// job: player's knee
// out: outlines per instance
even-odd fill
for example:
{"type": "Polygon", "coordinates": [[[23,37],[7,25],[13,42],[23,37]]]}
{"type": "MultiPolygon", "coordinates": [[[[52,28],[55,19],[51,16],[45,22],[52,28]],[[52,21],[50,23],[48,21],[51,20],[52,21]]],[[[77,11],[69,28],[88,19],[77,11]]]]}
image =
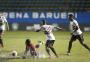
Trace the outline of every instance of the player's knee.
{"type": "Polygon", "coordinates": [[[49,52],[49,48],[47,46],[46,51],[49,52]]]}

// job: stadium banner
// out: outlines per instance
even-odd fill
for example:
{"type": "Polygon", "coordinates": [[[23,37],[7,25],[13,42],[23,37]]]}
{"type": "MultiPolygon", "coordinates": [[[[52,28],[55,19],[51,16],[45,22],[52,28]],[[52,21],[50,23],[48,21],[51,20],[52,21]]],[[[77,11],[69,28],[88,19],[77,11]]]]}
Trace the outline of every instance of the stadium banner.
{"type": "MultiPolygon", "coordinates": [[[[67,26],[69,22],[66,20],[68,20],[68,16],[69,14],[73,14],[74,15],[76,19],[79,23],[80,24],[83,26],[86,26],[84,25],[89,26],[90,26],[90,12],[3,12],[7,15],[5,15],[7,18],[8,22],[12,24],[12,23],[25,24],[25,22],[27,26],[27,23],[34,24],[38,24],[42,21],[41,20],[45,19],[46,20],[48,24],[52,24],[55,23],[61,25],[67,26]]],[[[18,26],[20,26],[19,24],[18,26]]]]}

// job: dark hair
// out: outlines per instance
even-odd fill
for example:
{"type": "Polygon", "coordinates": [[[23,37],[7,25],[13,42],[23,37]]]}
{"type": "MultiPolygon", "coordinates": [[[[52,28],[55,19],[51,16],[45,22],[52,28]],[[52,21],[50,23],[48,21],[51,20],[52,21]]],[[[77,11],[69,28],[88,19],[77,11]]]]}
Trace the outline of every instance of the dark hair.
{"type": "Polygon", "coordinates": [[[75,18],[73,14],[69,14],[69,20],[70,18],[72,22],[72,18],[73,20],[75,18]]]}
{"type": "Polygon", "coordinates": [[[74,14],[69,14],[70,17],[74,16],[72,15],[74,14]]]}
{"type": "Polygon", "coordinates": [[[32,42],[31,41],[30,39],[26,39],[25,44],[28,45],[32,42]]]}

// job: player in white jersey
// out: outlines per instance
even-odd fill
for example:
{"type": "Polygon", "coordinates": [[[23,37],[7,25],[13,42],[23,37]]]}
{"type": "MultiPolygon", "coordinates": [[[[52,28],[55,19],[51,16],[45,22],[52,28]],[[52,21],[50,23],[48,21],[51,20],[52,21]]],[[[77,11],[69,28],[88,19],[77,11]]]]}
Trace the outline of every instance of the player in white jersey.
{"type": "Polygon", "coordinates": [[[80,44],[90,51],[90,48],[85,44],[82,32],[80,29],[78,22],[77,22],[72,14],[70,14],[69,17],[70,24],[71,36],[72,34],[70,41],[69,40],[68,52],[67,52],[69,56],[70,54],[70,53],[72,46],[73,40],[74,42],[77,38],[79,40],[80,44]]]}
{"type": "Polygon", "coordinates": [[[50,52],[50,48],[51,50],[55,55],[57,58],[58,56],[53,46],[53,45],[55,41],[55,37],[52,32],[52,31],[54,28],[61,29],[62,29],[62,28],[51,26],[53,25],[46,25],[46,24],[45,20],[42,20],[43,24],[44,25],[42,25],[40,30],[37,30],[37,32],[41,30],[43,30],[45,35],[46,35],[46,45],[45,43],[46,52],[48,53],[49,57],[51,57],[50,52]]]}
{"type": "Polygon", "coordinates": [[[5,28],[5,26],[6,24],[8,31],[9,29],[8,23],[4,15],[2,14],[0,14],[0,47],[3,47],[3,43],[2,36],[4,34],[5,28]]]}

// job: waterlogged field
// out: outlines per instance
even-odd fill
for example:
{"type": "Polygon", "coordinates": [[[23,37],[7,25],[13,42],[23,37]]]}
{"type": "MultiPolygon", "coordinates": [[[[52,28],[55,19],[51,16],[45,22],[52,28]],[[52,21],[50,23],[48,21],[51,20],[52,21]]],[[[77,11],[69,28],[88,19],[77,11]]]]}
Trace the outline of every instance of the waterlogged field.
{"type": "MultiPolygon", "coordinates": [[[[90,62],[90,52],[87,52],[89,51],[85,49],[78,41],[78,40],[73,43],[73,46],[71,56],[67,56],[66,54],[69,41],[70,37],[70,36],[69,32],[57,31],[58,32],[54,32],[55,38],[56,36],[56,41],[54,45],[55,48],[59,56],[58,58],[54,57],[50,58],[36,58],[32,59],[34,58],[20,59],[12,59],[4,58],[0,58],[0,62],[90,62]]],[[[3,38],[4,44],[4,48],[1,48],[0,51],[0,56],[2,55],[6,56],[5,55],[9,54],[12,50],[16,50],[18,53],[18,55],[22,56],[24,52],[25,48],[25,40],[28,38],[32,40],[32,43],[36,44],[38,40],[45,42],[45,34],[44,36],[43,32],[39,32],[38,34],[38,32],[26,31],[17,31],[11,32],[11,31],[9,32],[5,32],[5,35],[3,36],[4,40],[3,38]]],[[[85,41],[90,48],[90,32],[84,32],[84,35],[85,41]]],[[[44,47],[44,44],[43,47],[40,49],[46,54],[44,47]]]]}

